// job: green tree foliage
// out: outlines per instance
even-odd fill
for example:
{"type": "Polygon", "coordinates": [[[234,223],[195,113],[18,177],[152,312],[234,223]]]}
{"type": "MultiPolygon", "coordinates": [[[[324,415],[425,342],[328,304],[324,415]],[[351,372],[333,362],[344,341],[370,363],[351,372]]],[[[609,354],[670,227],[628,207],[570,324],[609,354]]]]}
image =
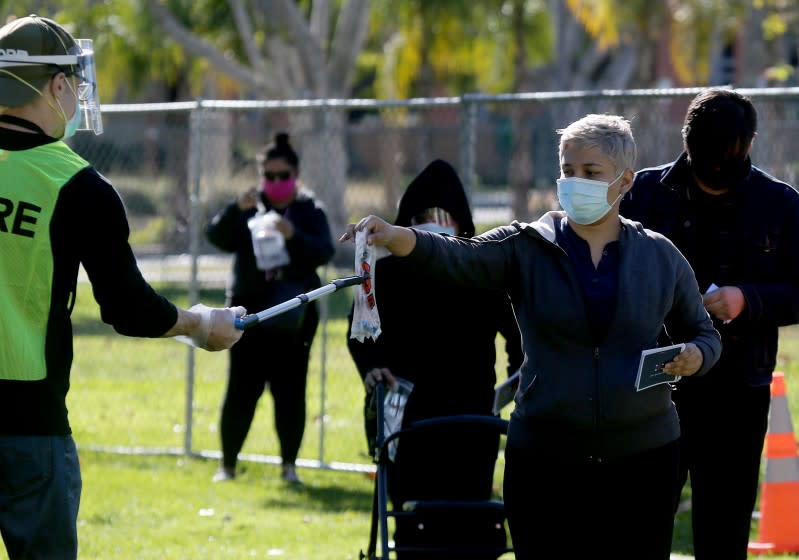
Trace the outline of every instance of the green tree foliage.
{"type": "Polygon", "coordinates": [[[762,33],[773,62],[765,71],[765,76],[770,83],[783,84],[792,81],[796,83],[797,67],[789,63],[791,59],[799,59],[799,4],[795,0],[753,0],[754,8],[760,10],[765,14],[762,21],[762,33]],[[785,45],[784,39],[792,39],[793,43],[785,45]],[[782,42],[785,48],[779,48],[782,42]]]}
{"type": "MultiPolygon", "coordinates": [[[[708,83],[714,59],[721,45],[731,43],[744,21],[747,11],[764,0],[684,0],[665,2],[652,2],[648,0],[566,0],[569,8],[602,48],[611,48],[623,43],[634,44],[638,42],[659,42],[666,33],[672,69],[680,82],[689,85],[708,83]]],[[[649,65],[653,61],[643,61],[649,65]]]]}
{"type": "MultiPolygon", "coordinates": [[[[781,42],[799,26],[799,4],[794,0],[672,0],[664,3],[647,0],[482,0],[476,3],[459,0],[371,0],[367,44],[357,59],[352,85],[361,96],[402,98],[435,94],[457,94],[468,91],[505,92],[518,88],[518,25],[524,26],[525,62],[529,70],[550,63],[559,57],[553,46],[559,31],[552,17],[556,4],[564,3],[600,49],[613,50],[622,45],[635,45],[641,53],[633,85],[643,87],[654,84],[653,49],[666,33],[671,63],[680,83],[692,85],[708,82],[713,53],[736,33],[752,10],[763,13],[761,34],[769,49],[768,75],[779,82],[793,75],[781,42]]],[[[246,74],[280,75],[280,57],[292,56],[286,48],[269,49],[277,42],[290,47],[304,36],[288,23],[280,0],[112,0],[69,3],[41,0],[0,0],[4,17],[34,13],[55,18],[77,35],[95,39],[101,100],[106,103],[134,100],[176,100],[208,95],[230,97],[246,95],[258,82],[242,78],[246,74]],[[191,33],[208,50],[190,49],[170,35],[153,4],[170,14],[175,23],[191,33]],[[245,14],[251,32],[243,39],[238,15],[245,14]],[[238,66],[239,73],[220,68],[219,61],[238,66]]],[[[326,1],[327,23],[309,21],[320,54],[333,48],[335,21],[346,2],[334,0],[326,1]]],[[[314,2],[307,0],[293,1],[298,13],[310,20],[314,2]]],[[[309,88],[299,82],[287,92],[270,92],[270,96],[298,95],[309,88]]],[[[343,88],[327,86],[320,90],[346,92],[343,88]]]]}
{"type": "Polygon", "coordinates": [[[524,28],[528,62],[533,65],[548,61],[552,55],[552,32],[545,2],[538,0],[523,0],[523,11],[515,13],[512,0],[487,0],[479,2],[464,2],[457,0],[376,0],[373,10],[373,25],[367,52],[378,65],[376,69],[377,80],[376,95],[383,98],[403,98],[445,93],[454,95],[469,91],[506,92],[513,88],[515,70],[514,65],[517,49],[513,34],[514,26],[520,21],[524,28]]]}

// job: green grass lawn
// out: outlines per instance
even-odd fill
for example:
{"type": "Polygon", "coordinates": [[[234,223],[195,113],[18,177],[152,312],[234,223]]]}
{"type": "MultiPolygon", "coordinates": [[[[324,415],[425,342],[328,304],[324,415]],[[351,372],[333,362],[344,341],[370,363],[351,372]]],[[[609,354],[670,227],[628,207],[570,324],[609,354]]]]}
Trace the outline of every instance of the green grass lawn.
{"type": "MultiPolygon", "coordinates": [[[[325,469],[301,468],[299,473],[306,485],[299,490],[282,484],[276,464],[244,461],[241,476],[233,483],[211,484],[216,460],[168,454],[126,455],[95,451],[96,446],[180,450],[186,436],[186,375],[190,349],[172,340],[143,340],[120,337],[102,323],[88,287],[81,284],[74,314],[75,360],[68,403],[74,435],[80,450],[84,487],[79,522],[81,559],[153,560],[271,558],[326,560],[356,558],[368,542],[373,484],[365,473],[325,469]]],[[[347,351],[345,316],[351,296],[346,292],[333,294],[324,301],[330,319],[324,332],[320,330],[314,345],[308,393],[308,426],[300,457],[329,463],[335,461],[368,466],[361,418],[362,386],[347,351]],[[320,405],[323,378],[326,405],[320,405]],[[324,438],[324,455],[320,453],[320,438],[324,438]]],[[[194,352],[192,450],[218,450],[217,420],[226,377],[227,354],[194,352]]],[[[799,419],[799,327],[783,329],[779,368],[786,373],[789,403],[794,418],[799,419]]],[[[271,400],[267,393],[261,402],[243,453],[276,456],[277,444],[272,427],[271,400]]],[[[689,513],[678,514],[673,550],[681,554],[691,554],[689,513]]],[[[166,287],[163,292],[185,306],[185,288],[166,287]]],[[[203,303],[218,304],[224,298],[219,290],[201,293],[203,303]]],[[[753,539],[757,534],[757,523],[753,520],[753,539]]]]}
{"type": "Polygon", "coordinates": [[[371,502],[372,484],[364,475],[320,470],[302,470],[305,488],[298,490],[279,481],[277,466],[250,463],[235,483],[210,483],[216,464],[204,460],[161,457],[122,457],[103,453],[81,452],[84,486],[79,525],[81,558],[114,559],[234,559],[275,557],[305,559],[355,559],[368,538],[368,513],[371,502]]]}

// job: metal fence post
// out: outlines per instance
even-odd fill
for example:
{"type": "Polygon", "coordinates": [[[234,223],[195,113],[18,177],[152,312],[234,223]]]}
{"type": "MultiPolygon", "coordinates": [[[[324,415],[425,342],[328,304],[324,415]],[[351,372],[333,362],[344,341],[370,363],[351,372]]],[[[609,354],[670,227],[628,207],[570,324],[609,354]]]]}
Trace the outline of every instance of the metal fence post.
{"type": "Polygon", "coordinates": [[[474,191],[476,180],[476,153],[477,139],[478,105],[472,94],[465,94],[460,98],[461,104],[460,149],[460,159],[461,175],[465,191],[470,204],[470,206],[473,202],[474,191]]]}
{"type": "MultiPolygon", "coordinates": [[[[198,100],[196,107],[190,114],[190,151],[188,159],[188,182],[190,201],[189,244],[191,265],[189,283],[189,299],[190,305],[194,305],[198,299],[198,262],[200,243],[200,226],[202,145],[202,119],[204,110],[202,100],[198,100]]],[[[189,347],[187,354],[186,389],[184,425],[185,425],[183,451],[185,455],[192,455],[193,409],[193,396],[195,376],[195,351],[194,347],[189,347]]]]}
{"type": "MultiPolygon", "coordinates": [[[[320,371],[320,411],[318,457],[319,465],[325,465],[325,427],[327,419],[326,399],[327,399],[326,389],[327,381],[327,350],[329,309],[327,300],[323,298],[319,303],[321,328],[320,371]]],[[[326,282],[328,275],[327,271],[329,267],[325,266],[323,270],[323,276],[326,282]]]]}
{"type": "MultiPolygon", "coordinates": [[[[327,353],[329,308],[327,299],[323,298],[319,303],[321,328],[320,371],[320,398],[318,460],[320,465],[325,465],[325,433],[327,411],[326,404],[327,395],[326,391],[327,385],[327,353]]],[[[325,159],[328,163],[332,159],[330,135],[330,108],[326,103],[322,109],[323,136],[326,140],[324,143],[325,159]]],[[[327,265],[323,270],[323,276],[327,282],[327,265]]]]}

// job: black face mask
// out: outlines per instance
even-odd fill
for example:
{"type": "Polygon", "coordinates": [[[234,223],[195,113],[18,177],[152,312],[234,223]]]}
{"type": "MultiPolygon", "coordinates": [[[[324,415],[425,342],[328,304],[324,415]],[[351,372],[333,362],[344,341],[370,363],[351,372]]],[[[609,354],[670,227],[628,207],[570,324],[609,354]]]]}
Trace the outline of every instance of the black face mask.
{"type": "Polygon", "coordinates": [[[691,169],[695,176],[708,188],[715,191],[723,191],[729,189],[733,189],[740,185],[749,175],[751,168],[751,162],[748,156],[742,159],[732,159],[724,161],[719,164],[706,164],[695,161],[690,161],[691,169]]]}

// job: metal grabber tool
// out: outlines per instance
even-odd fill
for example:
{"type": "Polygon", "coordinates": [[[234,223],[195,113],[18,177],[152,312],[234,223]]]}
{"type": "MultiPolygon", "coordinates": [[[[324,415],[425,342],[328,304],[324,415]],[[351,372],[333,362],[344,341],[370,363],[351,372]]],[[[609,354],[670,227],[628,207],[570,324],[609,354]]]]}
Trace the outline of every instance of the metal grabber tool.
{"type": "Polygon", "coordinates": [[[362,283],[371,278],[368,274],[359,275],[335,279],[331,281],[327,284],[311,291],[299,294],[295,297],[259,312],[235,319],[235,324],[236,328],[243,330],[256,325],[270,318],[330,294],[341,288],[357,285],[362,283]]]}

